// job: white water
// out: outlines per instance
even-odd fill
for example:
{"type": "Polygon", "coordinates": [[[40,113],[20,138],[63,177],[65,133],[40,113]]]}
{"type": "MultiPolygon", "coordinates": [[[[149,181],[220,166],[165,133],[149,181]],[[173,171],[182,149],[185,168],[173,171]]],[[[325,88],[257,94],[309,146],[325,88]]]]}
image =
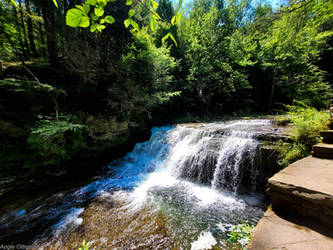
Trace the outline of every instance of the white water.
{"type": "MultiPolygon", "coordinates": [[[[157,211],[163,210],[173,231],[173,237],[177,244],[186,248],[198,249],[209,248],[217,243],[223,244],[221,239],[226,237],[225,231],[221,225],[235,225],[241,220],[247,220],[255,224],[263,214],[261,206],[261,198],[255,193],[257,176],[260,171],[260,165],[256,160],[260,143],[254,138],[258,129],[271,129],[271,122],[267,120],[242,120],[223,123],[191,124],[153,128],[150,140],[136,145],[133,150],[124,157],[110,164],[108,172],[98,180],[64,197],[63,204],[55,208],[63,217],[53,228],[51,234],[58,236],[61,231],[75,230],[83,222],[79,215],[83,213],[84,204],[98,196],[111,200],[126,200],[123,210],[136,212],[148,204],[157,211]],[[251,191],[244,195],[239,193],[242,188],[251,191]],[[243,180],[251,184],[251,186],[243,187],[243,180]]],[[[51,212],[48,205],[43,205],[37,209],[48,208],[45,217],[50,216],[51,212]]],[[[28,221],[29,215],[29,210],[24,215],[28,221]]],[[[119,216],[127,216],[119,211],[119,216]]]]}

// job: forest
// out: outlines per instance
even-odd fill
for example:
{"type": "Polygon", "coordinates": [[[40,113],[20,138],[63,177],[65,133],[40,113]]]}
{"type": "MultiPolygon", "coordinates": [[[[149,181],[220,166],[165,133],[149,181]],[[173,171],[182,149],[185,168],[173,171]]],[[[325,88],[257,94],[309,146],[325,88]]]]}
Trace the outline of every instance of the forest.
{"type": "Polygon", "coordinates": [[[144,135],[143,128],[171,123],[217,119],[226,116],[239,116],[253,114],[272,114],[285,111],[290,104],[321,110],[327,108],[332,97],[333,0],[289,0],[274,8],[266,1],[242,0],[195,0],[190,3],[146,0],[141,1],[79,0],[30,0],[20,1],[0,0],[1,79],[0,83],[1,95],[0,103],[1,173],[15,172],[24,173],[62,168],[73,159],[100,158],[105,150],[123,151],[144,135]]]}
{"type": "MultiPolygon", "coordinates": [[[[29,249],[88,249],[92,247],[111,249],[243,249],[250,243],[254,226],[279,206],[288,209],[288,216],[297,210],[320,219],[320,224],[315,230],[325,237],[319,244],[332,244],[332,234],[319,230],[332,216],[332,191],[330,177],[333,153],[333,109],[333,0],[75,0],[0,0],[0,248],[23,244],[29,249]],[[302,167],[291,182],[271,181],[282,170],[281,178],[292,176],[295,167],[289,167],[293,163],[302,167]],[[278,204],[283,200],[287,205],[278,204]]],[[[310,233],[303,220],[293,228],[297,233],[289,233],[291,244],[316,244],[311,235],[298,240],[298,233],[310,233]]],[[[272,219],[269,230],[262,230],[267,239],[268,232],[281,242],[279,227],[272,219]]],[[[288,223],[297,221],[292,215],[288,223]]]]}

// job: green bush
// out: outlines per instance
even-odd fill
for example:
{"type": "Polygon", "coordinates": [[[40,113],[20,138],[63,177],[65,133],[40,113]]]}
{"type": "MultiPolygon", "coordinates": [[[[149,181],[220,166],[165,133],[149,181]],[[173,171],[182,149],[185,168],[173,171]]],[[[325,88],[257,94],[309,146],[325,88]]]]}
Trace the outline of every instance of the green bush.
{"type": "Polygon", "coordinates": [[[253,230],[253,226],[251,226],[246,220],[245,222],[238,224],[232,227],[232,231],[228,233],[229,239],[228,237],[227,242],[235,243],[236,244],[243,248],[244,247],[247,245],[251,238],[251,235],[253,230]]]}
{"type": "Polygon", "coordinates": [[[29,162],[29,167],[36,165],[56,165],[65,160],[69,160],[73,155],[86,147],[86,141],[83,134],[84,132],[85,126],[71,122],[68,117],[61,117],[63,120],[58,120],[51,118],[38,121],[28,137],[27,142],[29,149],[33,151],[32,162],[29,162]]]}
{"type": "Polygon", "coordinates": [[[299,102],[298,105],[287,106],[288,110],[284,116],[280,116],[276,118],[277,123],[284,123],[284,121],[290,121],[292,125],[291,129],[293,142],[289,143],[285,143],[281,141],[277,142],[276,148],[280,154],[279,165],[286,166],[295,161],[302,158],[308,156],[311,152],[313,144],[314,145],[321,141],[320,131],[328,129],[329,121],[330,116],[328,111],[319,111],[315,108],[309,107],[299,102]]]}

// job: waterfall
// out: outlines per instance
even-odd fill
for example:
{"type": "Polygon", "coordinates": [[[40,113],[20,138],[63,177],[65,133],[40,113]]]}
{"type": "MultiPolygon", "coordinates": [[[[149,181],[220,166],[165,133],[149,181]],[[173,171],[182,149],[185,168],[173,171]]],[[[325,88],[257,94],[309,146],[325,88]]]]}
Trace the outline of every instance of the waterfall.
{"type": "Polygon", "coordinates": [[[259,146],[259,141],[254,138],[257,133],[256,129],[264,127],[271,126],[270,120],[245,120],[243,121],[235,121],[224,123],[216,123],[196,125],[179,125],[168,133],[167,139],[170,146],[170,152],[167,160],[167,166],[172,174],[176,176],[194,181],[198,183],[208,184],[213,188],[219,188],[228,190],[234,192],[238,191],[245,175],[255,191],[256,187],[256,178],[261,167],[258,163],[259,146]]]}
{"type": "MultiPolygon", "coordinates": [[[[258,179],[261,171],[260,156],[261,144],[257,137],[274,130],[270,120],[256,120],[241,120],[225,122],[192,124],[180,124],[176,126],[154,127],[149,141],[138,143],[126,156],[111,163],[97,180],[76,190],[70,190],[55,194],[49,198],[28,204],[11,213],[0,217],[0,240],[27,232],[37,231],[35,245],[70,247],[68,242],[74,242],[81,237],[71,239],[71,233],[83,223],[90,225],[103,225],[95,233],[116,225],[108,225],[106,220],[102,224],[91,221],[95,216],[88,217],[84,213],[91,214],[91,210],[104,214],[104,218],[112,217],[126,224],[126,231],[120,230],[128,235],[123,236],[127,243],[110,239],[110,243],[102,234],[103,241],[109,247],[129,247],[138,243],[141,234],[150,232],[149,226],[140,224],[139,218],[155,218],[161,225],[159,216],[163,216],[168,232],[167,236],[157,236],[163,243],[167,242],[186,249],[200,245],[201,240],[215,242],[214,237],[220,244],[227,236],[225,230],[243,219],[255,224],[263,214],[264,208],[260,195],[256,192],[258,179]],[[121,204],[110,209],[110,199],[115,204],[121,204]],[[95,209],[103,204],[107,204],[107,208],[95,209]],[[131,222],[127,225],[126,221],[130,218],[131,222]],[[41,228],[46,229],[41,235],[41,228]],[[84,220],[79,217],[86,216],[84,220]],[[131,239],[132,234],[135,239],[131,239]]],[[[141,244],[146,244],[143,237],[141,244]]],[[[89,236],[82,235],[83,239],[89,236]]]]}

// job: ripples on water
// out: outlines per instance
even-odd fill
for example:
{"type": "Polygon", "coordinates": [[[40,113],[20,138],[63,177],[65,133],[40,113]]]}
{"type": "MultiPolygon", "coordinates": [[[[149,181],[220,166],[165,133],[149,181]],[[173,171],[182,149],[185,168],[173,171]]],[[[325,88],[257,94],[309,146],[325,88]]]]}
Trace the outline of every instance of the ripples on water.
{"type": "Polygon", "coordinates": [[[260,144],[254,137],[258,128],[270,130],[272,126],[269,120],[246,120],[223,123],[191,124],[153,128],[150,140],[136,145],[132,151],[123,158],[111,163],[106,174],[97,180],[77,190],[54,195],[43,202],[38,207],[29,206],[0,218],[0,230],[26,224],[26,228],[21,228],[22,233],[35,223],[46,226],[49,221],[56,221],[43,234],[39,234],[34,241],[34,247],[47,248],[78,248],[83,240],[91,241],[93,246],[113,248],[145,248],[164,249],[171,248],[198,249],[209,248],[214,245],[222,247],[227,236],[227,229],[241,221],[247,220],[254,225],[263,214],[264,208],[261,195],[256,192],[256,177],[260,168],[259,163],[255,161],[260,144]],[[242,188],[243,178],[249,178],[250,187],[242,188]]]}

